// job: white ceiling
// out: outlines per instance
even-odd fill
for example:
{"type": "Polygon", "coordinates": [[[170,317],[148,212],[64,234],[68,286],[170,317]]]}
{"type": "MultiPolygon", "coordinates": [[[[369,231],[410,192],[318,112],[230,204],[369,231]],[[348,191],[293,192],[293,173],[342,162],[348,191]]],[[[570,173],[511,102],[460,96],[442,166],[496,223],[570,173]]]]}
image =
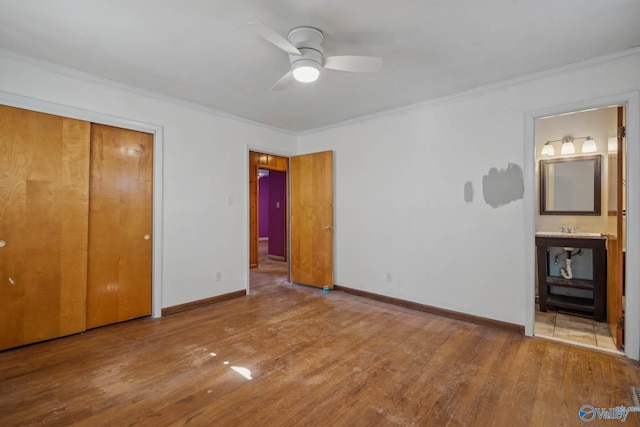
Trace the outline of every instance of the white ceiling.
{"type": "Polygon", "coordinates": [[[128,85],[191,102],[294,132],[300,132],[436,98],[634,47],[640,45],[640,0],[233,0],[0,0],[0,49],[55,63],[128,85]],[[384,70],[375,74],[361,74],[324,70],[318,82],[307,84],[297,83],[282,91],[270,92],[270,88],[289,68],[287,54],[242,27],[247,21],[261,21],[285,36],[291,28],[304,25],[321,29],[327,38],[324,46],[327,55],[367,55],[384,57],[384,70]]]}

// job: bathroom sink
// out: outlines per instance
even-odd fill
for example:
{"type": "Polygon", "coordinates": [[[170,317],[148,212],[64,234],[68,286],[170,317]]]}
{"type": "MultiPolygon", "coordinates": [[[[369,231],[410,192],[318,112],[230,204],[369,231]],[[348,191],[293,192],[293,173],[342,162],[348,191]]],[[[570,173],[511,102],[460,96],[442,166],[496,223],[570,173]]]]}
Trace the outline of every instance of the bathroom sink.
{"type": "Polygon", "coordinates": [[[572,233],[557,231],[539,231],[535,233],[535,236],[540,237],[555,237],[566,238],[599,239],[605,239],[608,237],[600,233],[590,232],[572,232],[572,233]]]}

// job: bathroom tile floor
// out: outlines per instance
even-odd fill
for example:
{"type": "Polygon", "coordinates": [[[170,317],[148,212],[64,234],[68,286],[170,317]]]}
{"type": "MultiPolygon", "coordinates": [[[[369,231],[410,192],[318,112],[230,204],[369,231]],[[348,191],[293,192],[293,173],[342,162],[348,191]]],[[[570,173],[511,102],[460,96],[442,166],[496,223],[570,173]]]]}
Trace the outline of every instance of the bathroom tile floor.
{"type": "Polygon", "coordinates": [[[624,353],[617,349],[611,335],[607,324],[590,319],[557,312],[550,310],[546,312],[541,312],[536,308],[534,331],[534,336],[587,347],[616,354],[623,355],[624,353]]]}

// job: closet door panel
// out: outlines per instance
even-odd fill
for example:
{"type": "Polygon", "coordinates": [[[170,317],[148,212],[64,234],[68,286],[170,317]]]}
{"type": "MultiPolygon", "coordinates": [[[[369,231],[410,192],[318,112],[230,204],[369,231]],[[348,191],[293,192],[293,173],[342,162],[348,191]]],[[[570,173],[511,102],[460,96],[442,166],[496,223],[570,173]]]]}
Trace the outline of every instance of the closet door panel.
{"type": "Polygon", "coordinates": [[[0,249],[0,349],[8,348],[79,332],[85,330],[85,316],[87,261],[89,150],[90,123],[81,121],[4,106],[0,106],[0,241],[4,242],[0,249]]]}
{"type": "Polygon", "coordinates": [[[75,322],[82,322],[82,330],[86,330],[86,300],[88,237],[89,191],[89,175],[90,123],[64,118],[63,123],[63,146],[61,188],[60,201],[65,205],[61,226],[60,240],[61,248],[61,279],[62,283],[60,308],[61,324],[60,336],[77,332],[73,326],[75,322]]]}
{"type": "Polygon", "coordinates": [[[151,314],[152,185],[153,135],[102,125],[93,124],[91,134],[90,224],[89,229],[89,260],[87,300],[87,327],[92,328],[151,314]]]}

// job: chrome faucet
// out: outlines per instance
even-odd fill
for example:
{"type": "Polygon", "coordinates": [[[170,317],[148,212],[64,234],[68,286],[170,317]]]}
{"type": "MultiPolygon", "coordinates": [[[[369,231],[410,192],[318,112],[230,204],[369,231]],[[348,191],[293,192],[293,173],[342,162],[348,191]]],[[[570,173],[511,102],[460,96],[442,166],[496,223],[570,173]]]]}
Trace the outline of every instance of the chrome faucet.
{"type": "Polygon", "coordinates": [[[570,226],[564,226],[560,227],[562,232],[567,233],[575,233],[578,229],[580,227],[570,226]]]}

